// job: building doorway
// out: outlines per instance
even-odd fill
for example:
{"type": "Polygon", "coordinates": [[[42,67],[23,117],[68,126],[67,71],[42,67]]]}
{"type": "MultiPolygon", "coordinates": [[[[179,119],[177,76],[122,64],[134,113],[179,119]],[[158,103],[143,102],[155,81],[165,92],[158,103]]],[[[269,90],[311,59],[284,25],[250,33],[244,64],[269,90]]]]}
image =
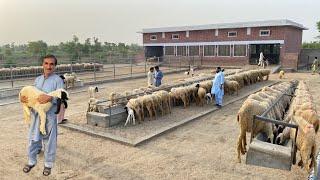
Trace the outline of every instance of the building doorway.
{"type": "Polygon", "coordinates": [[[251,44],[250,46],[250,50],[249,63],[252,64],[258,64],[258,61],[260,56],[260,52],[263,52],[264,56],[264,57],[268,59],[270,64],[279,64],[280,52],[280,44],[251,44]]]}
{"type": "Polygon", "coordinates": [[[161,46],[146,46],[145,49],[145,56],[146,58],[155,57],[162,57],[163,55],[163,47],[161,46]]]}

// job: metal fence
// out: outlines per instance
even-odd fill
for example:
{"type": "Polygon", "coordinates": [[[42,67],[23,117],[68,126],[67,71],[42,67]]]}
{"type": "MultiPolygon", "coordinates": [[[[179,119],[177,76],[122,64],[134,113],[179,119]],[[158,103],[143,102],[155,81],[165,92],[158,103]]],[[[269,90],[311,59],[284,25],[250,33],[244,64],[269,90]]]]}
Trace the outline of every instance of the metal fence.
{"type": "MultiPolygon", "coordinates": [[[[164,73],[174,71],[188,70],[192,66],[197,67],[201,67],[201,63],[198,58],[192,57],[172,57],[168,58],[160,57],[144,59],[130,58],[122,58],[110,57],[106,59],[87,59],[83,58],[80,60],[75,62],[71,61],[65,61],[65,58],[60,57],[60,60],[58,57],[58,65],[65,64],[69,64],[69,68],[56,71],[57,74],[72,73],[76,73],[78,79],[79,79],[85,83],[89,83],[93,82],[102,81],[110,79],[118,79],[127,77],[142,76],[146,75],[150,67],[158,65],[164,73]],[[89,63],[92,65],[89,69],[87,68],[80,69],[75,67],[81,63],[89,63]]],[[[42,74],[42,69],[38,62],[38,70],[33,72],[23,73],[17,73],[15,69],[16,68],[21,68],[33,66],[35,68],[34,63],[19,63],[17,67],[11,64],[0,64],[3,67],[10,67],[5,69],[9,71],[4,75],[2,74],[0,77],[0,90],[5,89],[19,88],[19,87],[32,84],[36,76],[42,74]]],[[[4,68],[0,68],[0,72],[4,69],[4,68]]]]}

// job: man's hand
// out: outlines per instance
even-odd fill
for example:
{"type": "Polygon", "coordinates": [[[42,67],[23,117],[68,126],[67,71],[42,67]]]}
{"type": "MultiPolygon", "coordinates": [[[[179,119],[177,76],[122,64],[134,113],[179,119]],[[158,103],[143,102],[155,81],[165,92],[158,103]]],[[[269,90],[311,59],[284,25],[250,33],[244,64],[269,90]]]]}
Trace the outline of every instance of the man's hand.
{"type": "Polygon", "coordinates": [[[53,97],[45,94],[43,94],[39,95],[39,97],[37,99],[40,104],[43,104],[51,101],[53,97]]]}
{"type": "Polygon", "coordinates": [[[28,103],[28,98],[25,96],[20,96],[20,102],[23,103],[28,103]]]}
{"type": "Polygon", "coordinates": [[[221,91],[223,88],[223,84],[221,84],[220,87],[221,91]]]}

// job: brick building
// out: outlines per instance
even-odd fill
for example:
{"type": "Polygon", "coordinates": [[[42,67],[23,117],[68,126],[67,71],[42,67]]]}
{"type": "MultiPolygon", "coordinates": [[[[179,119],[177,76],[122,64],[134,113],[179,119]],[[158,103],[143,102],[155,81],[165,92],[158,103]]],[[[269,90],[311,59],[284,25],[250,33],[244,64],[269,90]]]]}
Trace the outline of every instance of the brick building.
{"type": "Polygon", "coordinates": [[[196,57],[202,61],[211,63],[217,65],[235,65],[256,64],[261,50],[272,64],[281,64],[283,67],[296,69],[299,55],[302,43],[302,34],[303,30],[308,30],[304,26],[295,22],[288,20],[271,20],[269,21],[243,22],[239,23],[230,23],[190,26],[155,28],[142,29],[143,41],[146,57],[182,57],[186,58],[191,57],[196,57]]]}

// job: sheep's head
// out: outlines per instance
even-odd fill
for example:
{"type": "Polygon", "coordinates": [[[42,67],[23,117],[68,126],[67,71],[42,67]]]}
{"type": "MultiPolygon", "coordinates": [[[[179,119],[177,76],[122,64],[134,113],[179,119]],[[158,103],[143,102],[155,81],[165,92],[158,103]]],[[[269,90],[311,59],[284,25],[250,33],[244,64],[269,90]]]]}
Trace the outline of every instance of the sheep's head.
{"type": "Polygon", "coordinates": [[[95,92],[98,92],[99,91],[97,85],[95,88],[95,92]]]}
{"type": "Polygon", "coordinates": [[[48,94],[54,97],[61,98],[59,99],[65,100],[69,100],[69,93],[64,89],[59,89],[55,91],[54,91],[48,94]]]}

